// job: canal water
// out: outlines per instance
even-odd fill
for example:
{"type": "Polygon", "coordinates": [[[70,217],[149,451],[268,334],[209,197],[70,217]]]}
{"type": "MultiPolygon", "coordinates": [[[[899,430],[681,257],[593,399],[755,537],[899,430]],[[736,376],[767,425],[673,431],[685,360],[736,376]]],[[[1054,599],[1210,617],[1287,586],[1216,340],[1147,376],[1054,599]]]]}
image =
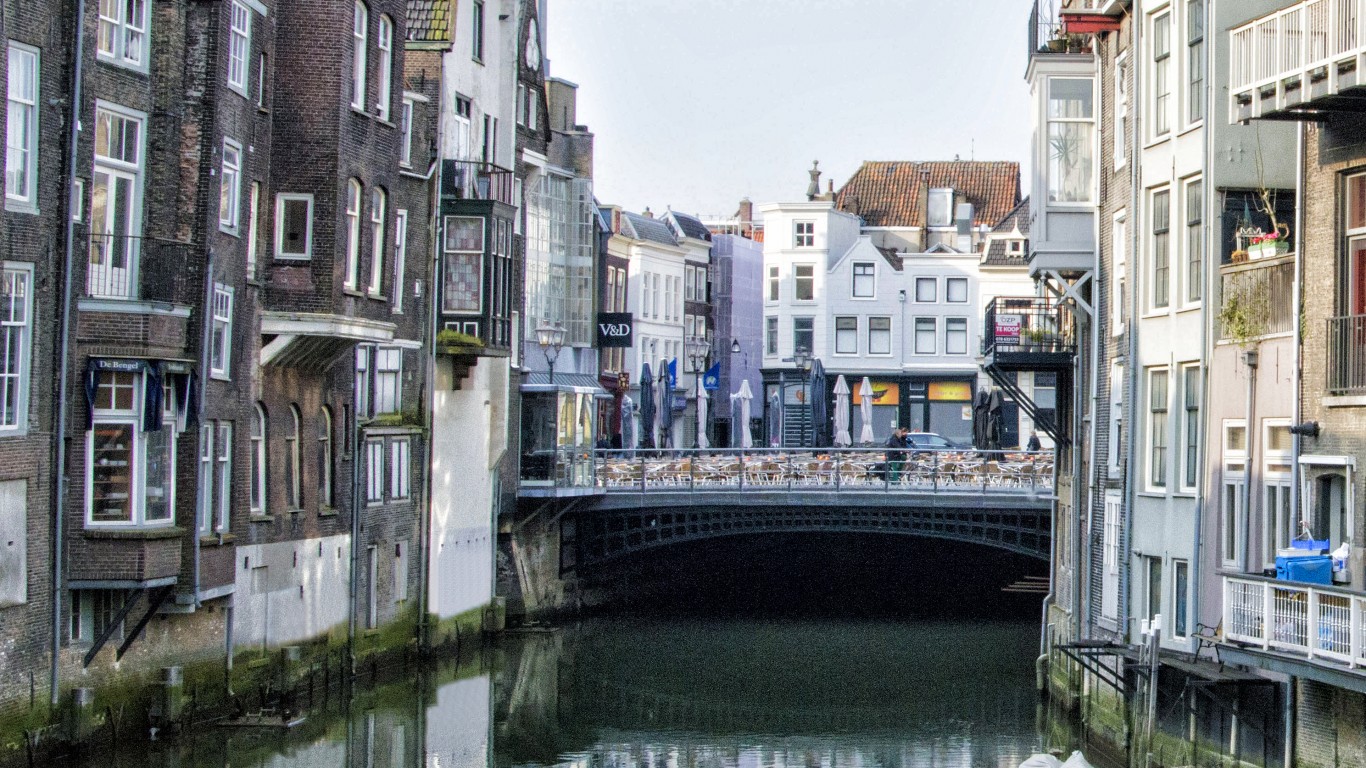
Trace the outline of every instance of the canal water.
{"type": "MultiPolygon", "coordinates": [[[[1035,660],[1039,653],[1038,594],[993,601],[1003,594],[993,581],[974,613],[942,578],[930,592],[941,599],[917,599],[912,607],[883,598],[874,611],[866,601],[848,599],[847,581],[810,580],[764,567],[767,578],[750,572],[699,599],[653,603],[644,609],[606,614],[556,627],[534,627],[510,633],[494,644],[468,650],[463,658],[394,674],[392,682],[359,686],[351,698],[311,711],[303,724],[287,731],[203,727],[175,742],[99,751],[84,768],[352,767],[357,768],[820,768],[1013,768],[1035,751],[1070,751],[1072,744],[1044,742],[1040,701],[1035,690],[1035,660]],[[785,600],[774,600],[776,582],[786,584],[785,600]]],[[[883,580],[883,594],[925,593],[883,580]]],[[[877,568],[875,552],[863,557],[877,568]]]]}

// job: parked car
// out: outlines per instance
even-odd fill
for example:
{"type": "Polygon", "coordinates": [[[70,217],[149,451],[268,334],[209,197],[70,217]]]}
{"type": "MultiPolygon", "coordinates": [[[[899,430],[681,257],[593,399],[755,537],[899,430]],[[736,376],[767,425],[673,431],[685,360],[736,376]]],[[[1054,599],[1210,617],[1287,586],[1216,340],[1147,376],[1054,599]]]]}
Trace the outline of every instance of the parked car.
{"type": "Polygon", "coordinates": [[[937,450],[959,448],[963,446],[936,433],[922,432],[912,432],[907,434],[907,440],[910,446],[914,448],[937,450]]]}

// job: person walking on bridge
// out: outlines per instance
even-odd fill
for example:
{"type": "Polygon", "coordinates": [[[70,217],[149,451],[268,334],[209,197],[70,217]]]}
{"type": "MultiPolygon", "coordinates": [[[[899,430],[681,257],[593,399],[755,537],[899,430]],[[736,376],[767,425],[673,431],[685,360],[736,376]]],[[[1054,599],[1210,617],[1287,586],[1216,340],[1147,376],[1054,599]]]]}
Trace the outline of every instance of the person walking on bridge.
{"type": "Polygon", "coordinates": [[[885,444],[888,449],[886,453],[887,471],[888,482],[898,482],[906,456],[905,448],[909,447],[907,439],[908,429],[903,426],[898,426],[892,432],[885,444]]]}

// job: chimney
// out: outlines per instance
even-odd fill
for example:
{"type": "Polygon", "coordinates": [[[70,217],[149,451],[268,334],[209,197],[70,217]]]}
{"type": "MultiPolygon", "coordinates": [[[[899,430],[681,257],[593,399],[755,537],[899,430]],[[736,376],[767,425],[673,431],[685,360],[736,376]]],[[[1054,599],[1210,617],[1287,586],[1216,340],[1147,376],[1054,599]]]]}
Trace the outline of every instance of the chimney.
{"type": "Polygon", "coordinates": [[[921,230],[920,235],[920,252],[926,252],[929,247],[929,218],[928,214],[929,204],[929,178],[930,174],[928,169],[923,168],[919,170],[917,186],[921,230]]]}
{"type": "Polygon", "coordinates": [[[813,160],[812,170],[808,171],[810,178],[808,188],[806,193],[808,201],[813,201],[819,196],[820,192],[819,182],[821,173],[818,169],[818,161],[813,160]]]}
{"type": "Polygon", "coordinates": [[[956,249],[964,253],[973,251],[973,242],[972,227],[974,212],[973,204],[964,202],[956,206],[955,222],[957,231],[956,249]]]}
{"type": "Polygon", "coordinates": [[[748,224],[752,222],[753,218],[753,205],[749,198],[745,197],[740,201],[736,215],[741,224],[748,224]]]}
{"type": "Polygon", "coordinates": [[[653,213],[647,205],[642,214],[645,218],[650,219],[654,219],[655,217],[653,213]]]}

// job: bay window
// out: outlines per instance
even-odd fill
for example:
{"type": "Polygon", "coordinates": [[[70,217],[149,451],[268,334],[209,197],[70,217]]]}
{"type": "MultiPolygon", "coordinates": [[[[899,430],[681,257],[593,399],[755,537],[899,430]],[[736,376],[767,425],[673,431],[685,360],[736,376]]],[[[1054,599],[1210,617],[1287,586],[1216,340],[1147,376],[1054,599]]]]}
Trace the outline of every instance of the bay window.
{"type": "Polygon", "coordinates": [[[163,378],[159,369],[140,360],[93,360],[85,383],[91,418],[86,437],[86,526],[169,526],[174,519],[176,428],[177,388],[163,378]]]}
{"type": "Polygon", "coordinates": [[[1093,203],[1093,84],[1089,78],[1053,78],[1049,80],[1048,117],[1048,201],[1058,203],[1093,203]]]}

